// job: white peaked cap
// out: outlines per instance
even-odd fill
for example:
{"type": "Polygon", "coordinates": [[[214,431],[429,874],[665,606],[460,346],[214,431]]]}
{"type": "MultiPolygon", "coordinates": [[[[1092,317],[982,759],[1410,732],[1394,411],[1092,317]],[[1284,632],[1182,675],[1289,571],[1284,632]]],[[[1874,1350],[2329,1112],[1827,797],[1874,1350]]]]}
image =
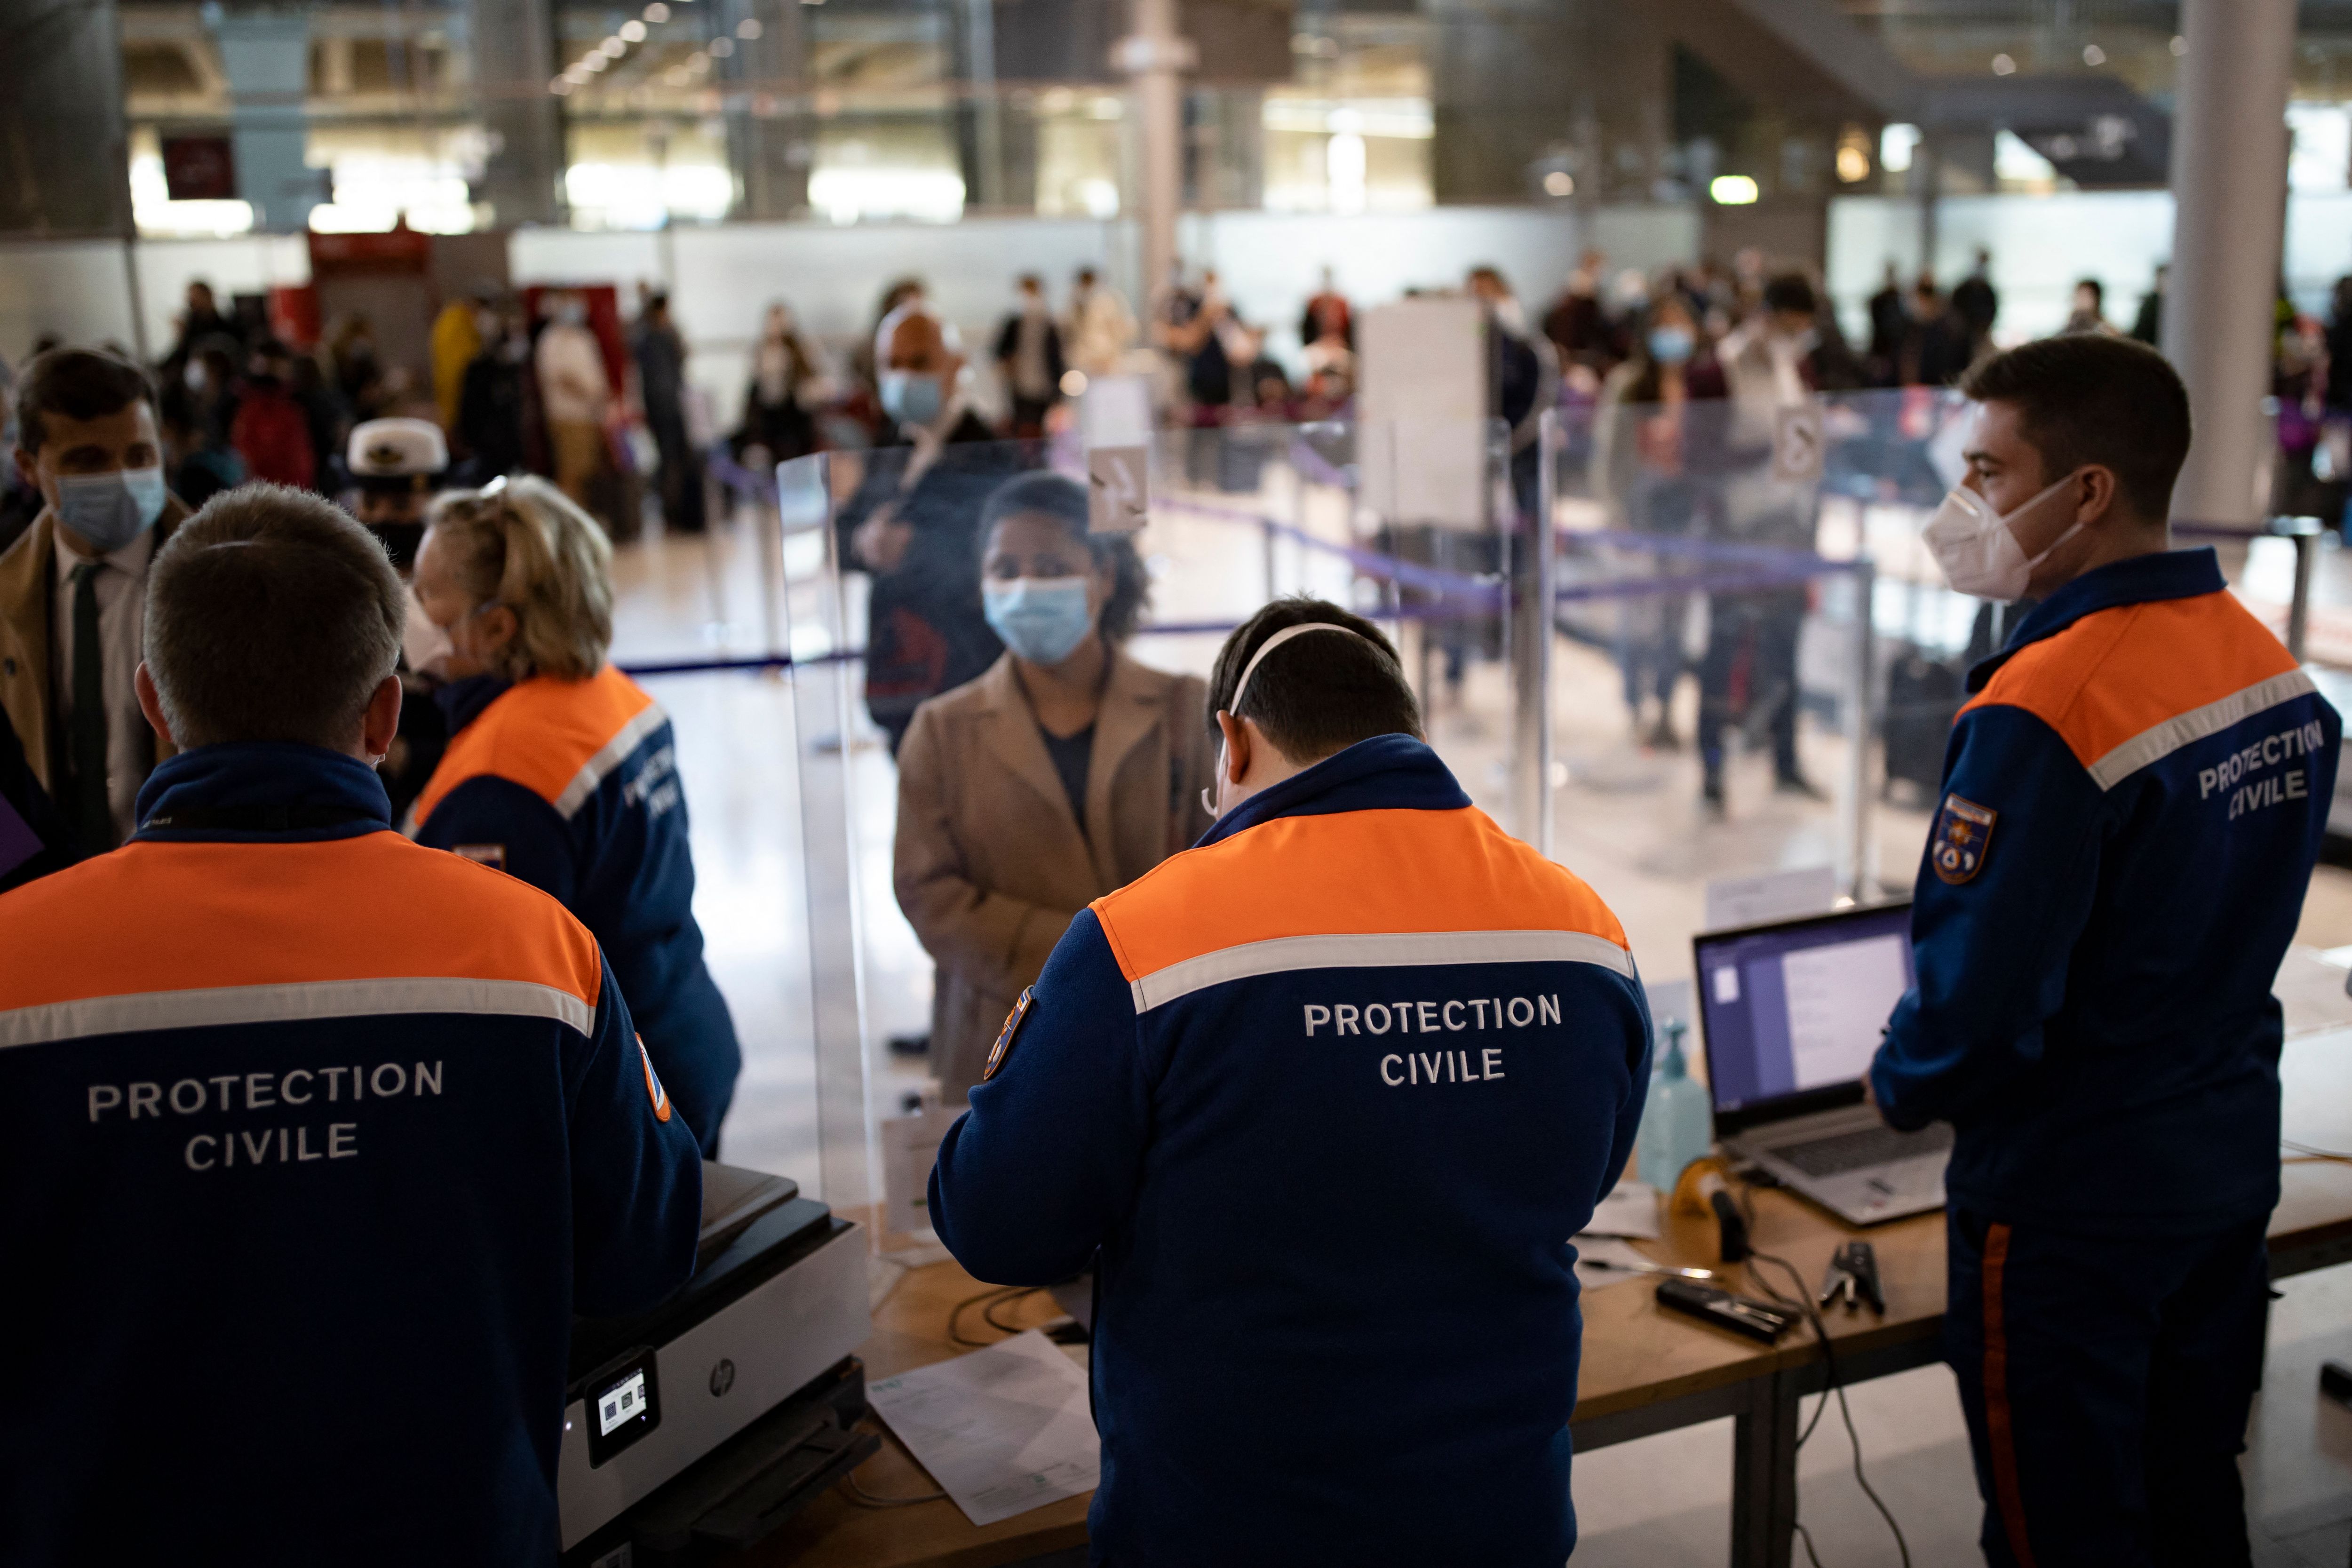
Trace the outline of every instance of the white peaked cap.
{"type": "Polygon", "coordinates": [[[347,447],[347,464],[356,479],[390,478],[439,474],[449,466],[446,444],[441,429],[430,421],[413,418],[383,418],[359,424],[352,430],[347,447]]]}

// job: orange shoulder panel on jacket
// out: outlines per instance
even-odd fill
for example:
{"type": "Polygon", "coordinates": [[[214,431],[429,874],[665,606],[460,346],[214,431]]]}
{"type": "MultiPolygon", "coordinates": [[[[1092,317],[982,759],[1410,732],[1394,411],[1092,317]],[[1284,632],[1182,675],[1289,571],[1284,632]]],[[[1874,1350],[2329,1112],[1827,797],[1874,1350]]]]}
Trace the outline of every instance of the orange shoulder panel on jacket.
{"type": "Polygon", "coordinates": [[[2028,645],[2010,658],[1961,711],[1999,704],[2024,709],[2046,722],[2086,767],[2125,742],[2159,725],[2296,668],[2293,656],[2232,595],[2225,591],[2186,598],[2137,603],[2094,612],[2051,637],[2028,645]]]}
{"type": "Polygon", "coordinates": [[[521,785],[560,808],[585,770],[655,706],[652,697],[609,663],[584,681],[537,677],[520,682],[492,700],[473,721],[454,737],[414,806],[415,819],[420,825],[452,789],[476,776],[496,776],[521,785]]]}
{"type": "Polygon", "coordinates": [[[1202,954],[1261,941],[1315,935],[1540,930],[1578,931],[1626,946],[1622,925],[1600,897],[1575,875],[1509,836],[1475,806],[1451,810],[1383,809],[1275,818],[1211,846],[1183,851],[1126,887],[1092,903],[1123,973],[1129,981],[1202,954]]]}
{"type": "Polygon", "coordinates": [[[0,1011],[114,994],[335,981],[432,977],[525,982],[558,990],[593,1008],[601,992],[602,962],[595,940],[558,901],[519,879],[385,831],[349,838],[271,844],[138,841],[0,896],[0,1011]]]}

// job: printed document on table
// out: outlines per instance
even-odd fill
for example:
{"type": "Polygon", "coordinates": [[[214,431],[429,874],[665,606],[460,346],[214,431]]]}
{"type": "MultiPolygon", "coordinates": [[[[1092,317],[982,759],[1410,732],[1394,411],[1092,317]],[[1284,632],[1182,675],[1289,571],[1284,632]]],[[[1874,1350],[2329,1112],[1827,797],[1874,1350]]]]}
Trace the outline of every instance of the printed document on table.
{"type": "Polygon", "coordinates": [[[1091,1417],[1086,1373],[1041,1332],[1033,1330],[995,1345],[868,1384],[871,1406],[976,1527],[1095,1489],[1099,1478],[1099,1441],[1091,1417]]]}

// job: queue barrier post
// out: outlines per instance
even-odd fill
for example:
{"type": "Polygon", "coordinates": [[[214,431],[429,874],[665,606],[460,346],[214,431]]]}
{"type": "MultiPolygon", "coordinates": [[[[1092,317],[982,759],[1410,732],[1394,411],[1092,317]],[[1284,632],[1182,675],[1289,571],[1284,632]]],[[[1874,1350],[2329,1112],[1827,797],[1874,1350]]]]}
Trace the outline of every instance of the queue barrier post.
{"type": "Polygon", "coordinates": [[[1873,731],[1871,698],[1874,690],[1875,565],[1868,557],[1860,557],[1851,564],[1855,604],[1845,706],[1848,745],[1839,802],[1840,868],[1847,894],[1858,903],[1868,900],[1874,871],[1871,840],[1873,792],[1869,786],[1869,746],[1873,731]]]}

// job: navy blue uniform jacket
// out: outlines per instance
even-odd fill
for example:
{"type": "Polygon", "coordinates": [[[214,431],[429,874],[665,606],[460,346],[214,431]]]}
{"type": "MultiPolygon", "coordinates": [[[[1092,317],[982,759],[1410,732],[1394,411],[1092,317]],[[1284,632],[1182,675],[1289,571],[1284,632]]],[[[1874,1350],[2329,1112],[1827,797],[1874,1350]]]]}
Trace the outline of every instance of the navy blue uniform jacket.
{"type": "Polygon", "coordinates": [[[0,1408],[0,1562],[20,1568],[74,1563],[551,1563],[557,1555],[556,1471],[572,1314],[641,1310],[667,1295],[693,1268],[701,1177],[693,1140],[668,1108],[593,940],[552,899],[392,832],[380,780],[360,761],[306,746],[200,747],[163,762],[141,792],[142,828],[126,846],[0,898],[0,1336],[9,1370],[0,1408]]]}
{"type": "Polygon", "coordinates": [[[490,676],[454,683],[438,694],[450,719],[451,742],[415,806],[412,831],[419,842],[489,864],[552,894],[588,927],[608,957],[651,1058],[707,1156],[713,1155],[741,1060],[731,1016],[703,960],[703,936],[692,913],[694,873],[674,736],[667,713],[628,678],[608,666],[585,681],[540,677],[512,684],[490,676]]]}
{"type": "Polygon", "coordinates": [[[1620,923],[1588,886],[1495,826],[1421,742],[1393,734],[1352,746],[1244,803],[1190,849],[1077,915],[1013,1020],[1009,1040],[941,1148],[929,1192],[940,1237],[978,1279],[1034,1285],[1074,1274],[1099,1253],[1092,1384],[1104,1468],[1089,1521],[1095,1557],[1118,1564],[1559,1564],[1575,1540],[1568,1471],[1581,1324],[1570,1242],[1625,1164],[1646,1089],[1649,1026],[1620,923]]]}
{"type": "Polygon", "coordinates": [[[2280,643],[2228,593],[2211,549],[2132,558],[2087,573],[2023,617],[2004,651],[1970,672],[1973,691],[1948,742],[1940,808],[1918,879],[1912,920],[1918,984],[1899,1003],[1869,1076],[1880,1107],[1898,1128],[1949,1120],[1957,1132],[1947,1184],[1952,1203],[1990,1220],[2116,1236],[2211,1231],[2264,1216],[2277,1201],[2282,1013],[2270,989],[2295,928],[2334,787],[2342,722],[2280,643]]]}

